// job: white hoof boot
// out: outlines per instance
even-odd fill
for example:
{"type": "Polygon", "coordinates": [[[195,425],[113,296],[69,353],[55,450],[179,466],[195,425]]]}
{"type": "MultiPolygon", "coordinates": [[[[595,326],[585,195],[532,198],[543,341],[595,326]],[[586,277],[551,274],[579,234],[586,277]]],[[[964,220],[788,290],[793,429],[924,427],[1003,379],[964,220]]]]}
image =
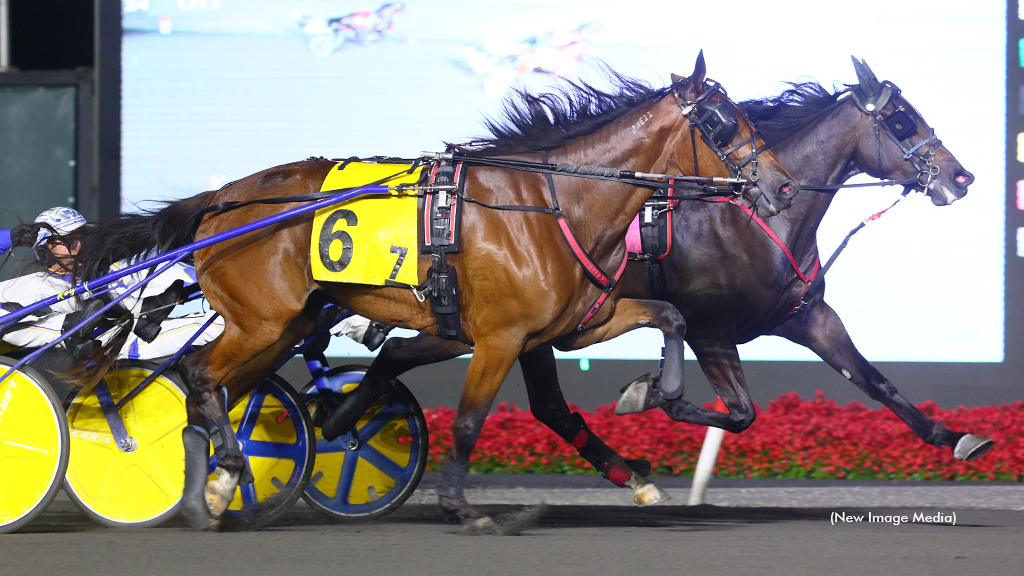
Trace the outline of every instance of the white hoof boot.
{"type": "Polygon", "coordinates": [[[206,491],[206,498],[208,507],[211,514],[215,521],[219,519],[227,509],[234,497],[235,491],[237,487],[239,475],[233,475],[218,466],[215,471],[215,479],[207,484],[206,491]]]}
{"type": "Polygon", "coordinates": [[[978,437],[971,434],[965,434],[957,443],[953,451],[954,458],[958,460],[969,461],[975,460],[984,454],[994,445],[994,441],[988,438],[978,437]]]}
{"type": "Polygon", "coordinates": [[[633,502],[640,506],[646,506],[669,500],[670,496],[655,484],[634,472],[625,484],[633,489],[633,502]]]}
{"type": "Polygon", "coordinates": [[[643,412],[657,407],[666,402],[654,386],[655,377],[649,373],[638,378],[624,388],[621,396],[617,403],[614,411],[616,415],[622,415],[643,412]]]}

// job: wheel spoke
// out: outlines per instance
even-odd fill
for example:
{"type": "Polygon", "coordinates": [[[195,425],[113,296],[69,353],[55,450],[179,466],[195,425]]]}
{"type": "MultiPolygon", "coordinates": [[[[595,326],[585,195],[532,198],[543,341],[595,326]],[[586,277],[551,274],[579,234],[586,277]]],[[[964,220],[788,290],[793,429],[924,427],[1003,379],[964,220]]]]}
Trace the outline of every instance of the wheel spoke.
{"type": "Polygon", "coordinates": [[[368,444],[364,444],[358,452],[358,456],[362,458],[388,476],[396,480],[400,478],[406,470],[390,459],[368,444]]]}
{"type": "Polygon", "coordinates": [[[338,438],[330,442],[319,437],[316,442],[316,450],[317,454],[326,454],[342,452],[347,452],[348,450],[341,442],[338,438]]]}
{"type": "Polygon", "coordinates": [[[346,453],[339,476],[337,490],[335,494],[335,499],[348,504],[348,496],[352,488],[359,457],[356,453],[346,453]]]}
{"type": "Polygon", "coordinates": [[[130,459],[123,454],[118,454],[107,469],[102,486],[96,499],[96,503],[104,503],[108,502],[111,496],[116,490],[121,480],[131,465],[130,459]]]}
{"type": "Polygon", "coordinates": [[[361,441],[365,442],[364,438],[368,439],[375,436],[389,423],[394,420],[396,416],[406,417],[404,411],[400,409],[400,405],[393,403],[386,406],[373,416],[365,425],[358,429],[358,434],[361,441]]]}
{"type": "Polygon", "coordinates": [[[255,429],[262,407],[265,395],[254,390],[250,396],[244,411],[235,436],[240,440],[246,440],[251,437],[255,429]]]}
{"type": "Polygon", "coordinates": [[[302,458],[305,453],[305,449],[298,443],[292,444],[287,444],[275,442],[259,441],[253,441],[251,440],[245,443],[243,451],[247,457],[261,457],[283,459],[287,459],[297,462],[302,458]]]}

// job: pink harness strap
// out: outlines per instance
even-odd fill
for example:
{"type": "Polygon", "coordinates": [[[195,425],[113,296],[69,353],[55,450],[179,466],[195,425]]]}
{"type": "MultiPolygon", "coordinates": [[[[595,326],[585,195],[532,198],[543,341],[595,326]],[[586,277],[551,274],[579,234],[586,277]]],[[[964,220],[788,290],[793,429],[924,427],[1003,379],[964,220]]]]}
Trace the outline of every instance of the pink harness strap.
{"type": "Polygon", "coordinates": [[[639,220],[640,216],[638,213],[631,222],[627,231],[625,239],[627,250],[629,252],[639,253],[642,249],[640,234],[640,224],[639,220]]]}

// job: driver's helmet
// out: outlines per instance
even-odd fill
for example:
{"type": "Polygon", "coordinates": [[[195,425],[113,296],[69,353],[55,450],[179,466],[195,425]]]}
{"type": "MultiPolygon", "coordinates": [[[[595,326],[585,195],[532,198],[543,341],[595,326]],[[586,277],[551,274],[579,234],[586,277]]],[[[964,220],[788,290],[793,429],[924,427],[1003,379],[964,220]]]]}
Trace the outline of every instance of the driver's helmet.
{"type": "MultiPolygon", "coordinates": [[[[79,212],[72,208],[66,207],[54,207],[43,212],[33,221],[36,223],[44,223],[49,225],[60,234],[66,234],[86,224],[86,220],[79,212]]],[[[43,228],[38,231],[35,247],[42,245],[53,234],[48,228],[43,228]]]]}

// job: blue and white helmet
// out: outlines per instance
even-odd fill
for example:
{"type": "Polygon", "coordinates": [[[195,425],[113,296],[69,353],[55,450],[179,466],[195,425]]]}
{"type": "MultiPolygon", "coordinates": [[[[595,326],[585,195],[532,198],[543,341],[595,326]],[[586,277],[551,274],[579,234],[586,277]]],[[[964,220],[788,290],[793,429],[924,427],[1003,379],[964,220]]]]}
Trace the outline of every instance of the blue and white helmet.
{"type": "MultiPolygon", "coordinates": [[[[36,223],[44,223],[49,225],[60,234],[66,234],[86,224],[85,218],[77,211],[68,207],[54,207],[43,212],[33,221],[36,223]]],[[[49,229],[44,228],[39,230],[35,244],[35,246],[39,246],[45,242],[52,233],[49,229]]]]}

